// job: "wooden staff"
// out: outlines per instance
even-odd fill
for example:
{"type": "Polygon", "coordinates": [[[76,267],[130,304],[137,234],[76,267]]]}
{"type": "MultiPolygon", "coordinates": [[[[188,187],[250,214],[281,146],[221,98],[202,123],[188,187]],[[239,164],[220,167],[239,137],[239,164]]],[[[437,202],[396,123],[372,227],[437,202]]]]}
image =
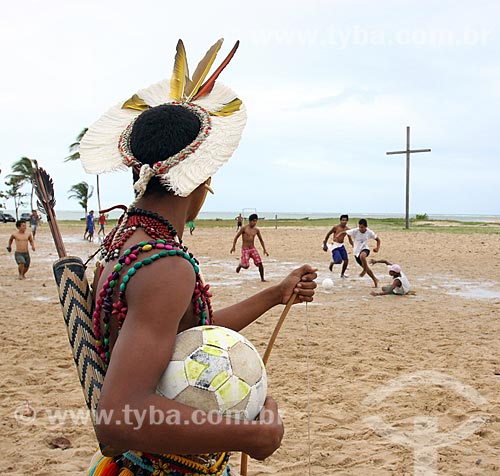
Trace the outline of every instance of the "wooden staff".
{"type": "MultiPolygon", "coordinates": [[[[284,321],[287,315],[297,296],[297,294],[293,293],[286,305],[277,323],[266,348],[263,358],[263,362],[265,366],[266,366],[276,339],[284,321]]],[[[240,463],[240,470],[241,476],[247,476],[248,462],[248,456],[246,453],[242,453],[240,463]]]]}

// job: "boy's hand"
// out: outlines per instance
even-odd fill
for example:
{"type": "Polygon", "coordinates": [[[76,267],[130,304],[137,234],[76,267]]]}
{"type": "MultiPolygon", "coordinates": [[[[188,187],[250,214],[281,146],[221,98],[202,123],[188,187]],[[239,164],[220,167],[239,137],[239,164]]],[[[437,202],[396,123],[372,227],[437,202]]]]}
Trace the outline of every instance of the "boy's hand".
{"type": "Polygon", "coordinates": [[[379,247],[377,247],[373,249],[373,252],[376,253],[379,251],[379,247]]]}
{"type": "Polygon", "coordinates": [[[259,426],[259,438],[255,438],[255,447],[248,450],[249,457],[259,460],[263,460],[275,452],[280,446],[284,433],[283,424],[278,412],[278,408],[276,403],[272,397],[267,397],[262,410],[257,418],[258,422],[254,422],[259,426]]]}
{"type": "Polygon", "coordinates": [[[233,246],[230,251],[230,253],[236,252],[235,251],[235,247],[233,246]]]}
{"type": "Polygon", "coordinates": [[[377,262],[376,260],[372,258],[372,259],[369,260],[369,264],[372,265],[376,264],[377,262]]]}
{"type": "Polygon", "coordinates": [[[269,256],[269,253],[265,250],[264,249],[264,254],[267,256],[269,256]]]}
{"type": "Polygon", "coordinates": [[[12,249],[10,246],[7,246],[6,249],[9,253],[13,250],[12,249]]]}
{"type": "Polygon", "coordinates": [[[325,242],[323,242],[323,248],[322,246],[323,251],[326,251],[324,252],[328,251],[327,243],[325,242]]]}
{"type": "Polygon", "coordinates": [[[289,276],[284,279],[279,285],[281,297],[281,303],[286,304],[294,292],[297,296],[294,303],[307,302],[313,301],[314,291],[317,286],[314,280],[317,279],[316,268],[313,268],[309,265],[303,265],[303,266],[291,272],[289,276]]]}

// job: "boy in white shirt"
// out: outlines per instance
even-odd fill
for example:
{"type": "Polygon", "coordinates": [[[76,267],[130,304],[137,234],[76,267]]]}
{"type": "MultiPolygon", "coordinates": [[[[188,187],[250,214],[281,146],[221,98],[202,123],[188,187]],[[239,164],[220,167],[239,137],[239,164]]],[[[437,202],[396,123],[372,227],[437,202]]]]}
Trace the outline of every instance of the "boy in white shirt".
{"type": "Polygon", "coordinates": [[[378,280],[369,266],[367,259],[370,253],[369,245],[368,243],[370,239],[374,239],[377,243],[377,246],[373,249],[374,253],[378,253],[380,246],[380,238],[371,230],[367,226],[367,221],[364,219],[360,219],[358,223],[358,228],[347,230],[346,234],[353,238],[354,242],[353,251],[356,261],[363,269],[360,275],[362,277],[367,273],[374,282],[374,288],[378,287],[378,280]]]}
{"type": "Polygon", "coordinates": [[[371,265],[379,263],[383,263],[387,265],[387,267],[389,274],[393,279],[393,282],[389,285],[382,287],[382,291],[378,292],[372,291],[371,294],[373,296],[378,296],[394,294],[395,295],[405,295],[409,293],[411,286],[407,277],[403,272],[401,267],[397,264],[392,264],[386,260],[377,260],[371,259],[370,262],[371,265]]]}

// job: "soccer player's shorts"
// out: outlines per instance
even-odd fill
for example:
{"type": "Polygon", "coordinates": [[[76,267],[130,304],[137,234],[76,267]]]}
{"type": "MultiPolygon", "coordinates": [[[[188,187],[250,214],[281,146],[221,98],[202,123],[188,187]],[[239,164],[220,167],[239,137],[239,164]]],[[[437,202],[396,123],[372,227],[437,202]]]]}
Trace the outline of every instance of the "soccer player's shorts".
{"type": "Polygon", "coordinates": [[[248,268],[250,264],[250,259],[252,259],[253,260],[255,265],[257,266],[262,263],[262,260],[256,248],[254,247],[250,247],[252,248],[242,248],[241,261],[241,266],[244,268],[248,268]]]}
{"type": "Polygon", "coordinates": [[[29,253],[25,252],[15,252],[14,256],[15,258],[16,264],[22,264],[28,267],[30,266],[30,257],[29,253]]]}
{"type": "Polygon", "coordinates": [[[343,261],[347,260],[348,259],[348,255],[344,245],[341,246],[333,249],[332,252],[332,259],[334,263],[335,264],[339,264],[343,261]]]}

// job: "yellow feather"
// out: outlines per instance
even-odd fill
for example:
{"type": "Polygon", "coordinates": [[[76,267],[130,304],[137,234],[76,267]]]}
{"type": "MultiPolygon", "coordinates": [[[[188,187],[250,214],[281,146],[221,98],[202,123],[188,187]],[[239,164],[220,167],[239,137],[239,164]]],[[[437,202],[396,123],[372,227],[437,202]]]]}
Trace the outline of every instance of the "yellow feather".
{"type": "Polygon", "coordinates": [[[186,86],[190,86],[189,74],[187,61],[187,57],[183,42],[179,39],[177,44],[175,60],[170,83],[170,96],[176,100],[183,101],[186,97],[185,90],[186,86]]]}
{"type": "Polygon", "coordinates": [[[122,106],[122,109],[126,109],[126,108],[134,110],[143,111],[150,108],[150,106],[146,104],[142,98],[141,98],[136,94],[134,94],[131,98],[124,102],[122,106]]]}
{"type": "Polygon", "coordinates": [[[215,116],[228,116],[239,110],[242,103],[242,101],[238,98],[236,98],[230,102],[226,104],[218,111],[212,111],[211,110],[210,115],[215,116]]]}
{"type": "Polygon", "coordinates": [[[203,83],[210,70],[211,67],[221,47],[224,40],[220,38],[207,52],[203,59],[199,63],[194,73],[192,78],[190,87],[186,89],[186,97],[189,102],[196,94],[203,83]]]}

